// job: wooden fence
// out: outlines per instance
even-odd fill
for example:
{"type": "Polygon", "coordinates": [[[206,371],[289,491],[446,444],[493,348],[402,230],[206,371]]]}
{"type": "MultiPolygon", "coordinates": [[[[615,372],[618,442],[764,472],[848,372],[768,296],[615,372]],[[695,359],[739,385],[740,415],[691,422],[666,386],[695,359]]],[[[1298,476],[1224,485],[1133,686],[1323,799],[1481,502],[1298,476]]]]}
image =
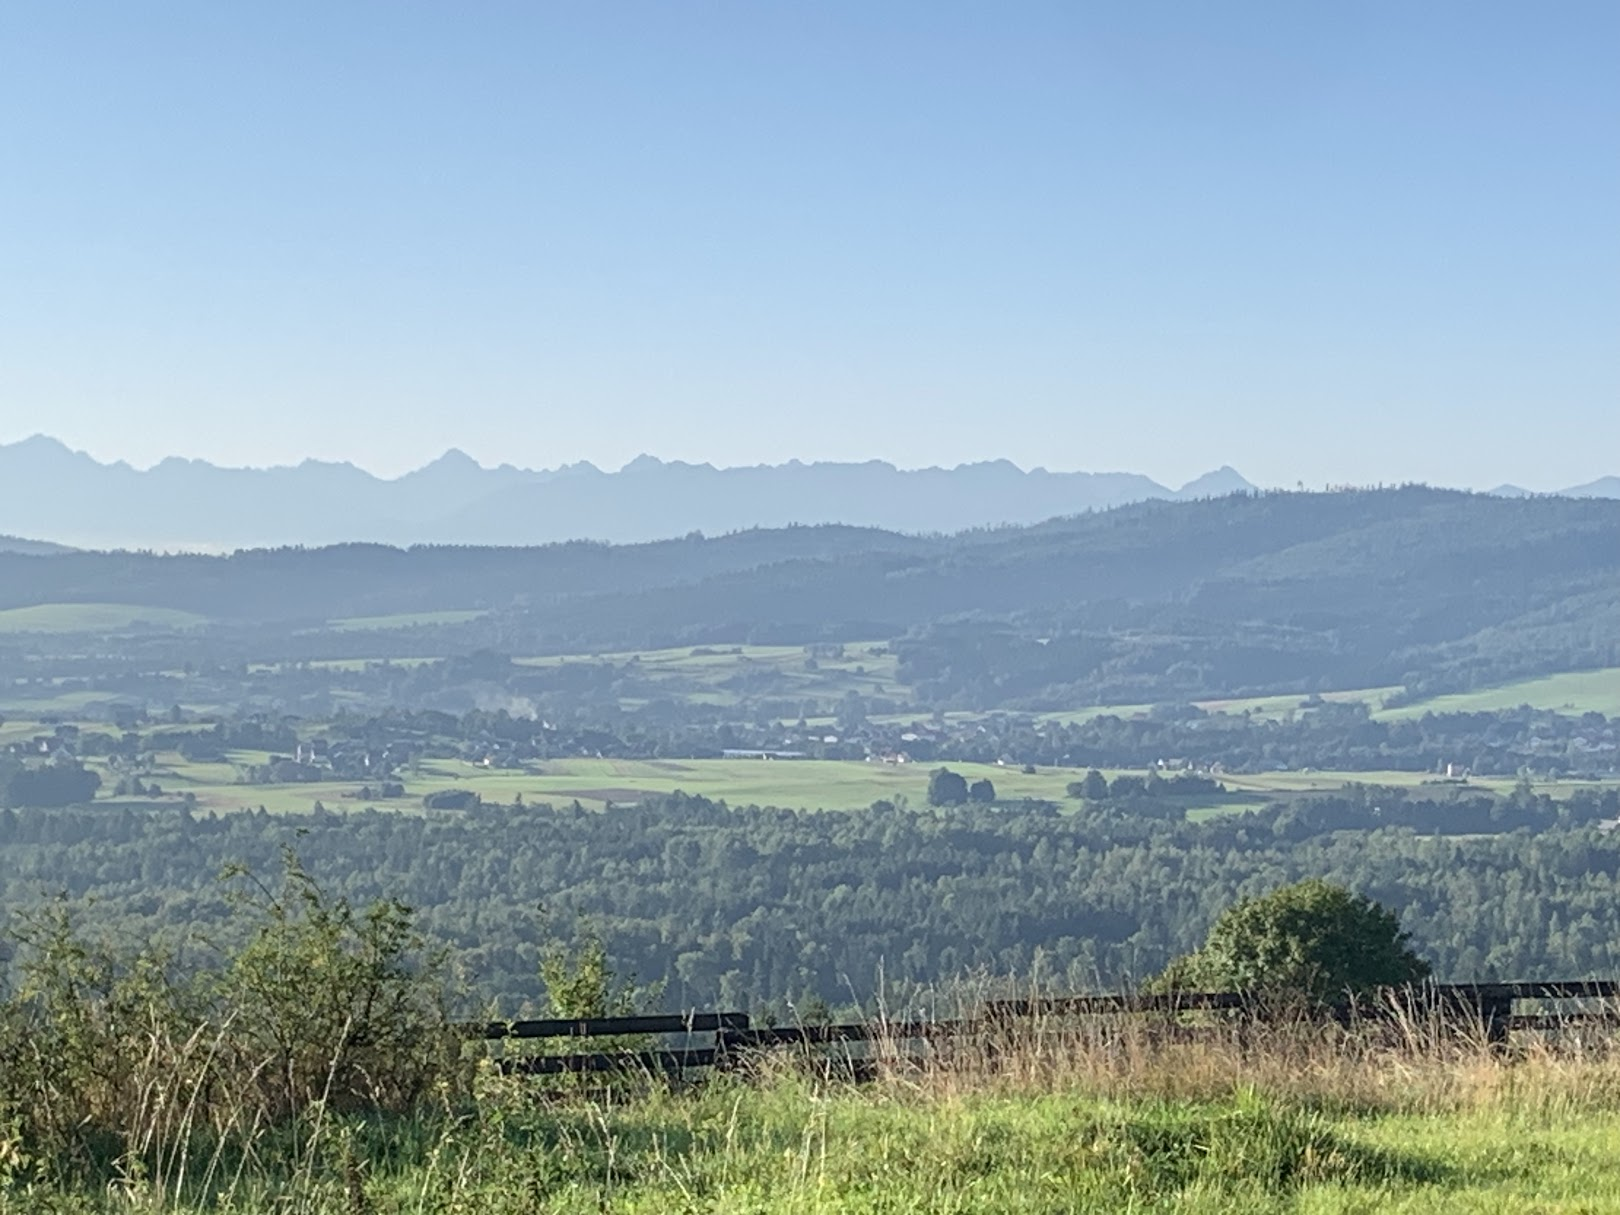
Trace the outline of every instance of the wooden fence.
{"type": "MultiPolygon", "coordinates": [[[[878,1042],[894,1045],[944,1042],[965,1035],[1004,1034],[1026,1023],[1089,1017],[1222,1012],[1264,1024],[1278,1006],[1240,993],[1201,993],[1084,995],[984,1002],[975,1016],[956,1020],[896,1021],[879,1020],[831,1025],[754,1026],[746,1012],[715,1012],[580,1019],[540,1019],[465,1026],[469,1036],[491,1042],[628,1039],[634,1046],[560,1053],[510,1053],[496,1058],[496,1066],[506,1074],[541,1075],[604,1073],[625,1070],[667,1074],[741,1063],[763,1051],[786,1047],[813,1047],[878,1042]],[[647,1039],[664,1039],[664,1045],[649,1049],[647,1039]]],[[[1391,993],[1361,1004],[1328,1006],[1324,1014],[1342,1021],[1383,1019],[1402,1011],[1437,1014],[1478,1028],[1487,1042],[1503,1045],[1514,1031],[1560,1032],[1576,1026],[1620,1026],[1620,980],[1425,985],[1391,993]]],[[[826,1060],[857,1076],[871,1070],[873,1061],[847,1052],[826,1060]]]]}

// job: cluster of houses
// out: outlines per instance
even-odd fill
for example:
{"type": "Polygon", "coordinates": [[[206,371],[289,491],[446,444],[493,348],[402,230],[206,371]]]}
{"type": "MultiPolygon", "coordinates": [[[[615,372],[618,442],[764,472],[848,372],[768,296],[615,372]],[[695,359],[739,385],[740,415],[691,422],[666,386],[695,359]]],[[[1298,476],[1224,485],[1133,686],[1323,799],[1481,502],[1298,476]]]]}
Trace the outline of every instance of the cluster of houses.
{"type": "Polygon", "coordinates": [[[29,759],[65,757],[76,757],[81,733],[80,727],[70,724],[56,725],[52,732],[37,734],[31,737],[12,741],[3,748],[4,752],[15,757],[29,759]]]}

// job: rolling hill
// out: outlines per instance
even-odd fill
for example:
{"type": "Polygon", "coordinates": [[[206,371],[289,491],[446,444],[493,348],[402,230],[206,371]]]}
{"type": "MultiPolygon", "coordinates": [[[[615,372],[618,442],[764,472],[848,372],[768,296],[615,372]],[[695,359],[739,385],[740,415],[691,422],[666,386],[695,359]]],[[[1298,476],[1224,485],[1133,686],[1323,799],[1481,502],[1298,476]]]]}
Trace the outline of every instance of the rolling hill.
{"type": "Polygon", "coordinates": [[[1620,666],[1620,501],[1544,497],[1510,498],[1410,487],[1396,490],[1232,495],[1187,502],[1149,502],[1022,526],[927,537],[848,527],[792,527],[624,546],[576,543],[524,548],[347,546],[245,551],[228,556],[78,553],[47,556],[0,555],[0,609],[52,604],[105,603],[193,612],[215,623],[187,633],[176,657],[344,659],[357,651],[353,618],[378,618],[362,633],[367,654],[576,653],[746,642],[794,645],[816,640],[893,639],[903,681],[925,687],[932,703],[1033,708],[1400,685],[1414,698],[1565,671],[1620,666]]]}
{"type": "Polygon", "coordinates": [[[56,553],[63,553],[71,551],[67,546],[8,535],[0,535],[0,553],[11,553],[27,555],[46,555],[56,553]]]}

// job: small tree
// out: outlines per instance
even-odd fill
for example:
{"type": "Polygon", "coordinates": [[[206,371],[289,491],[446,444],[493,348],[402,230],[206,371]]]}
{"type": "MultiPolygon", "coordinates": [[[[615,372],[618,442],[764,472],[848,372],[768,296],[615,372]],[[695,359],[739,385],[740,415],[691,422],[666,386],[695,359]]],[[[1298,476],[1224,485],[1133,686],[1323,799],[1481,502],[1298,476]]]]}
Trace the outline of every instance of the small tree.
{"type": "Polygon", "coordinates": [[[1412,984],[1428,977],[1431,966],[1412,951],[1396,914],[1365,896],[1319,879],[1308,879],[1261,896],[1241,900],[1221,913],[1200,950],[1172,963],[1161,980],[1161,986],[1301,995],[1314,1000],[1327,1000],[1380,987],[1412,984]]]}
{"type": "Polygon", "coordinates": [[[969,791],[966,779],[959,774],[942,767],[931,774],[926,798],[931,806],[960,806],[968,800],[969,791]]]}
{"type": "Polygon", "coordinates": [[[551,941],[544,949],[540,963],[540,973],[545,989],[546,1008],[551,1015],[564,1018],[581,1019],[629,1016],[634,1014],[647,994],[638,990],[633,980],[619,977],[610,963],[605,942],[597,931],[589,926],[579,926],[573,943],[558,939],[551,941]]]}
{"type": "Polygon", "coordinates": [[[1080,794],[1087,801],[1102,801],[1107,799],[1109,795],[1109,784],[1107,778],[1097,768],[1090,768],[1080,784],[1080,794]]]}
{"type": "Polygon", "coordinates": [[[977,804],[992,804],[996,799],[996,792],[992,781],[987,778],[983,778],[974,782],[968,789],[968,801],[977,804]]]}
{"type": "Polygon", "coordinates": [[[221,1022],[229,1025],[230,1064],[258,1091],[263,1110],[272,1117],[298,1113],[318,1101],[346,1109],[406,1109],[456,1071],[459,1048],[446,1013],[446,956],[430,946],[416,928],[414,910],[396,900],[380,900],[362,908],[324,892],[290,849],[283,849],[281,888],[262,883],[241,866],[229,866],[225,876],[247,880],[236,899],[255,921],[248,941],[233,954],[220,981],[221,1022]]]}
{"type": "MultiPolygon", "coordinates": [[[[663,996],[663,982],[640,987],[632,976],[619,973],[612,965],[604,938],[594,926],[576,920],[570,939],[554,935],[543,948],[539,968],[545,991],[545,1012],[550,1016],[574,1020],[627,1017],[655,1008],[663,996]]],[[[593,1038],[593,1049],[602,1051],[650,1049],[654,1039],[644,1035],[612,1035],[593,1038]]],[[[541,1053],[570,1053],[577,1047],[566,1040],[553,1040],[541,1047],[541,1053]]],[[[549,930],[549,918],[542,909],[542,925],[549,930]]],[[[581,1078],[565,1078],[565,1086],[581,1078]]]]}

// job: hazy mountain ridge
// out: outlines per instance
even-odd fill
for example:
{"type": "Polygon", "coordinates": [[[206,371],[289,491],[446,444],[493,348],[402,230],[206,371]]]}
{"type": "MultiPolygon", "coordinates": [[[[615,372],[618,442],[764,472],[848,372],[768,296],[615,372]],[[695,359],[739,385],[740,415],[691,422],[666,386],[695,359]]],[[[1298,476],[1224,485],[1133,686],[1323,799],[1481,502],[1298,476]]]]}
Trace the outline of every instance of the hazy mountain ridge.
{"type": "Polygon", "coordinates": [[[164,671],[183,662],[351,658],[357,638],[324,623],[360,616],[391,617],[365,635],[364,655],[587,654],[701,645],[895,639],[910,682],[958,708],[1060,708],[1089,703],[1150,703],[1211,696],[1398,686],[1428,695],[1557,672],[1620,666],[1620,501],[1539,495],[1517,499],[1412,486],[1403,489],[1237,494],[1185,502],[1149,501],[1022,526],[918,537],[840,525],[762,529],[633,545],[573,542],[531,548],[351,545],[240,551],[228,556],[77,552],[45,557],[0,552],[0,608],[86,603],[176,608],[212,618],[205,628],[120,640],[126,658],[138,646],[164,671]],[[415,622],[408,614],[472,611],[467,620],[415,622]]]}
{"type": "Polygon", "coordinates": [[[50,555],[74,551],[66,546],[9,535],[0,535],[0,552],[25,555],[50,555]]]}
{"type": "Polygon", "coordinates": [[[80,547],[221,549],[342,543],[535,545],[581,538],[631,544],[701,531],[709,534],[793,524],[837,523],[911,533],[953,532],[981,526],[1031,523],[1056,516],[1156,499],[1185,500],[1251,490],[1255,487],[1230,467],[1221,467],[1176,490],[1135,473],[1050,472],[996,460],[944,468],[904,470],[882,461],[806,463],[725,468],[641,456],[616,473],[582,463],[546,470],[482,466],[458,449],[398,478],[383,479],[350,464],[307,460],[295,466],[234,469],[172,456],[143,471],[122,462],[104,464],[45,435],[0,447],[0,530],[80,547]]]}

